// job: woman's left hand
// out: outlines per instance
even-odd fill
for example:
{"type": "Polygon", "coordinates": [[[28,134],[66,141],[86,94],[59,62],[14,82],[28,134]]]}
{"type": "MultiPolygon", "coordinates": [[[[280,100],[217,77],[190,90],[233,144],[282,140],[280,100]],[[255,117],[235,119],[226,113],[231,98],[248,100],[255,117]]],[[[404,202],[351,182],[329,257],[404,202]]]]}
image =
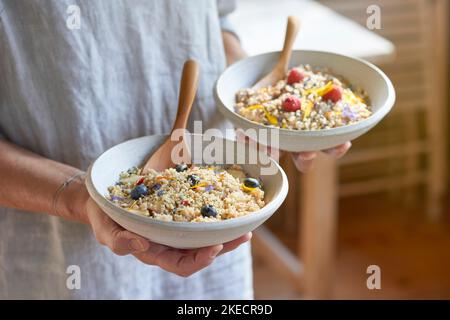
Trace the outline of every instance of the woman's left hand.
{"type": "MultiPolygon", "coordinates": [[[[292,157],[297,169],[301,172],[306,172],[312,167],[314,160],[317,156],[316,150],[311,152],[307,152],[291,153],[292,157]]],[[[333,148],[321,151],[337,159],[345,155],[352,145],[350,141],[333,148]]]]}
{"type": "MultiPolygon", "coordinates": [[[[351,148],[352,144],[350,141],[345,142],[345,143],[329,149],[320,151],[312,151],[300,152],[296,153],[292,152],[290,153],[295,164],[297,169],[301,172],[304,173],[311,169],[318,152],[322,152],[333,157],[337,159],[343,157],[348,151],[351,148]]],[[[283,153],[286,152],[272,147],[263,147],[260,145],[258,146],[261,148],[272,157],[278,161],[278,160],[283,153]]],[[[247,143],[251,140],[255,142],[254,140],[245,135],[241,129],[236,129],[236,140],[247,143]]]]}

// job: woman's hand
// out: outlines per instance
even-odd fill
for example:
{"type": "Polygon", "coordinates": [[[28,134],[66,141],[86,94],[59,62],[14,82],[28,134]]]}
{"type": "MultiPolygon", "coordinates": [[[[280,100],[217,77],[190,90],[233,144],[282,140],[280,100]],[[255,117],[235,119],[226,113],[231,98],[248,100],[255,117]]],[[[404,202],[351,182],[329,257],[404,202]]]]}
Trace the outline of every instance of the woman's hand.
{"type": "Polygon", "coordinates": [[[233,250],[250,239],[252,234],[247,234],[233,241],[223,244],[192,250],[176,249],[148,241],[147,239],[124,229],[107,216],[96,204],[91,198],[88,198],[84,205],[84,211],[85,221],[90,224],[96,238],[99,243],[106,246],[114,253],[121,256],[131,254],[145,264],[158,266],[167,271],[176,274],[180,276],[187,277],[197,272],[211,264],[217,256],[233,250]]]}
{"type": "MultiPolygon", "coordinates": [[[[301,172],[306,172],[312,167],[314,160],[317,156],[317,152],[307,152],[291,153],[292,157],[297,169],[301,172]]],[[[345,155],[352,145],[350,141],[333,148],[321,151],[337,159],[345,155]]]]}
{"type": "MultiPolygon", "coordinates": [[[[297,169],[301,172],[304,173],[310,170],[319,151],[308,151],[306,152],[290,153],[297,169]]],[[[345,143],[337,146],[333,148],[321,151],[337,159],[343,157],[348,151],[351,147],[351,142],[349,141],[345,143]]],[[[265,147],[260,144],[259,145],[260,150],[263,150],[272,157],[278,161],[280,157],[285,151],[275,148],[271,147],[265,147]]],[[[235,130],[236,136],[236,140],[247,143],[251,140],[254,145],[259,144],[255,140],[245,135],[243,130],[239,129],[235,130]]]]}

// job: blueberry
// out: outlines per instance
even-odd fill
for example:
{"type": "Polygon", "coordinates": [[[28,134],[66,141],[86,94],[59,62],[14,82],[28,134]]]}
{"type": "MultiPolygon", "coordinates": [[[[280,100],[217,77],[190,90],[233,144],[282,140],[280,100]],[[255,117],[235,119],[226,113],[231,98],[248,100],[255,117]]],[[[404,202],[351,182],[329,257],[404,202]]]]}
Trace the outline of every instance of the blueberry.
{"type": "Polygon", "coordinates": [[[200,180],[200,177],[194,174],[192,175],[190,175],[187,177],[187,181],[191,184],[189,185],[194,186],[198,184],[199,184],[200,180]]]}
{"type": "Polygon", "coordinates": [[[186,170],[188,170],[188,166],[184,163],[180,164],[179,164],[175,166],[175,170],[178,172],[188,171],[186,170]]]}
{"type": "Polygon", "coordinates": [[[130,193],[132,199],[137,200],[140,198],[149,194],[148,188],[145,185],[141,184],[139,185],[138,185],[131,191],[131,195],[130,193]]]}
{"type": "Polygon", "coordinates": [[[157,183],[153,185],[152,188],[152,189],[156,191],[160,189],[161,188],[161,184],[157,183]]]}
{"type": "Polygon", "coordinates": [[[215,208],[211,205],[204,205],[201,209],[201,213],[203,217],[215,217],[217,216],[217,212],[215,208]]]}
{"type": "Polygon", "coordinates": [[[127,173],[130,174],[134,174],[138,172],[138,168],[134,166],[134,167],[131,168],[127,170],[127,173]]]}
{"type": "Polygon", "coordinates": [[[261,186],[260,181],[254,178],[245,178],[243,181],[244,186],[248,188],[260,188],[261,186]]]}

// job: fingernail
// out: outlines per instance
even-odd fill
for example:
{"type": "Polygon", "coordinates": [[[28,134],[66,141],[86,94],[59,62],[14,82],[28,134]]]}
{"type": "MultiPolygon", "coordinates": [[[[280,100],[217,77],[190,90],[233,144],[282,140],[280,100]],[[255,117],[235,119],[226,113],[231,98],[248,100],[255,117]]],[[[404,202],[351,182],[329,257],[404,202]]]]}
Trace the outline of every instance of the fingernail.
{"type": "Polygon", "coordinates": [[[130,239],[130,247],[135,251],[142,251],[146,250],[146,245],[140,240],[136,239],[132,239],[131,241],[130,239]]]}
{"type": "Polygon", "coordinates": [[[340,152],[339,153],[338,149],[331,149],[328,151],[327,152],[328,155],[333,157],[337,157],[340,152]]]}
{"type": "Polygon", "coordinates": [[[221,250],[222,252],[223,246],[224,245],[218,245],[217,247],[216,245],[210,255],[210,258],[213,259],[220,253],[221,250]]]}
{"type": "Polygon", "coordinates": [[[303,160],[304,161],[311,160],[315,159],[317,154],[314,152],[306,152],[302,153],[299,153],[298,155],[299,159],[303,160]]]}
{"type": "Polygon", "coordinates": [[[339,148],[335,150],[334,155],[335,157],[340,158],[349,150],[351,146],[351,142],[348,142],[344,144],[339,148]]]}

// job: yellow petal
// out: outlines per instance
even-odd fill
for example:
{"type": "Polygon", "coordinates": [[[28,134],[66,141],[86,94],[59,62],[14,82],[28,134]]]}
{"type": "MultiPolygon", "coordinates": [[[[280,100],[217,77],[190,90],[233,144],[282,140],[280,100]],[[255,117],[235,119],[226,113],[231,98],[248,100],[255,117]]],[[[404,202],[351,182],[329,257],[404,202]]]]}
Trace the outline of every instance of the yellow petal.
{"type": "Polygon", "coordinates": [[[172,180],[176,179],[173,177],[163,176],[160,176],[156,177],[157,182],[158,181],[163,180],[165,179],[166,180],[172,180]]]}
{"type": "Polygon", "coordinates": [[[350,90],[346,90],[343,94],[343,101],[352,104],[356,104],[365,103],[364,99],[362,97],[358,96],[351,91],[350,90]]]}
{"type": "Polygon", "coordinates": [[[364,104],[366,103],[364,99],[361,97],[357,95],[355,95],[356,99],[361,103],[365,103],[364,104]]]}
{"type": "Polygon", "coordinates": [[[126,210],[132,213],[141,215],[148,216],[150,215],[148,211],[138,210],[132,209],[128,209],[126,210]]]}
{"type": "Polygon", "coordinates": [[[264,109],[264,106],[260,104],[254,104],[256,105],[251,105],[247,107],[246,106],[246,110],[251,110],[264,109]]]}
{"type": "Polygon", "coordinates": [[[189,188],[193,189],[206,186],[208,184],[205,182],[201,182],[203,183],[200,183],[189,188]]]}
{"type": "Polygon", "coordinates": [[[304,105],[304,109],[303,120],[304,120],[308,117],[309,117],[311,112],[314,105],[314,103],[312,101],[308,100],[304,100],[304,103],[302,103],[302,108],[304,105]]]}
{"type": "Polygon", "coordinates": [[[266,117],[269,123],[273,125],[277,125],[278,124],[278,120],[277,117],[276,117],[272,115],[266,110],[264,110],[265,114],[266,117]]]}
{"type": "Polygon", "coordinates": [[[278,124],[278,120],[275,116],[271,115],[263,105],[259,104],[254,104],[256,105],[251,105],[247,107],[246,106],[246,110],[257,110],[259,109],[263,110],[266,117],[269,123],[273,125],[277,125],[278,124]]]}
{"type": "Polygon", "coordinates": [[[135,200],[129,207],[130,210],[132,208],[137,204],[138,200],[135,200]]]}
{"type": "Polygon", "coordinates": [[[322,96],[329,92],[333,87],[333,82],[331,81],[330,80],[327,84],[321,87],[317,88],[313,88],[305,90],[302,93],[303,96],[306,96],[312,93],[314,93],[318,95],[318,96],[322,96]]]}
{"type": "Polygon", "coordinates": [[[241,184],[241,187],[243,191],[250,193],[256,189],[257,188],[252,188],[248,187],[243,184],[241,184]]]}
{"type": "Polygon", "coordinates": [[[332,90],[333,86],[333,82],[331,81],[329,81],[325,86],[321,87],[316,90],[317,95],[322,96],[326,94],[327,93],[332,90]]]}

